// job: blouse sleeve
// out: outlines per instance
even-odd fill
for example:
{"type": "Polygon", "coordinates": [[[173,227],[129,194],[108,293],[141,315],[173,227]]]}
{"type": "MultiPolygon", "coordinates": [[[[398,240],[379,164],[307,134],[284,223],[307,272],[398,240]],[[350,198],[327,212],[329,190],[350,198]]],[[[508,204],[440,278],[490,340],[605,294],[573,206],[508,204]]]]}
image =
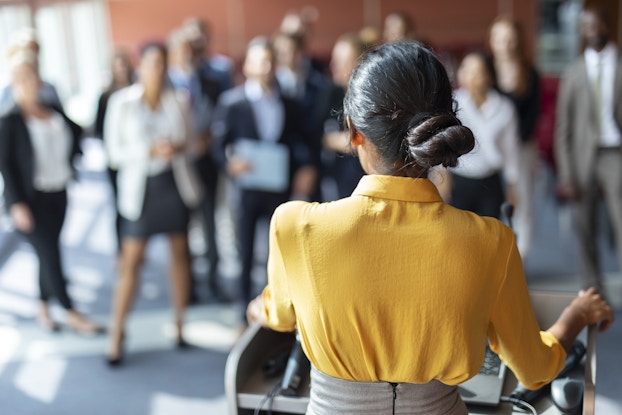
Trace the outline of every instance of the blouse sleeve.
{"type": "Polygon", "coordinates": [[[293,331],[296,327],[296,317],[289,290],[287,274],[282,253],[279,235],[282,231],[277,224],[279,216],[279,209],[277,209],[271,219],[270,228],[269,253],[267,270],[268,276],[268,284],[263,291],[264,317],[269,327],[278,331],[293,331]]]}
{"type": "Polygon", "coordinates": [[[491,347],[512,370],[520,382],[528,388],[536,389],[551,381],[563,368],[566,356],[565,350],[553,335],[540,329],[532,308],[524,275],[521,260],[515,243],[512,237],[512,244],[507,262],[505,280],[499,291],[488,331],[488,336],[491,347]]]}
{"type": "Polygon", "coordinates": [[[4,197],[7,208],[14,204],[26,201],[26,196],[23,190],[23,186],[20,186],[19,173],[16,164],[16,160],[14,148],[14,141],[13,139],[16,135],[12,127],[14,124],[13,119],[8,116],[0,118],[0,175],[2,175],[4,186],[4,197]]]}
{"type": "Polygon", "coordinates": [[[150,149],[146,142],[128,132],[131,123],[139,122],[133,115],[127,113],[130,111],[129,104],[125,96],[126,89],[115,92],[109,99],[107,113],[104,122],[104,127],[106,134],[104,141],[105,146],[109,160],[109,165],[115,169],[137,163],[145,163],[149,161],[150,157],[149,153],[150,149]]]}

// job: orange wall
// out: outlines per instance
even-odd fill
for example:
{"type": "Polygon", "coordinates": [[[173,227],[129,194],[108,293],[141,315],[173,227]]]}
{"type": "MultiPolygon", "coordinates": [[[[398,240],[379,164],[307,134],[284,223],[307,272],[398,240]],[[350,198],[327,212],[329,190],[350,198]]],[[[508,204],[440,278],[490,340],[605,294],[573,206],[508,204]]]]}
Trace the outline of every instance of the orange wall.
{"type": "Polygon", "coordinates": [[[485,43],[488,24],[500,12],[510,12],[524,24],[527,37],[527,46],[533,50],[537,11],[537,0],[471,0],[467,2],[460,0],[411,0],[407,1],[401,0],[109,0],[109,8],[113,45],[128,47],[135,51],[140,43],[147,39],[158,38],[165,39],[169,32],[180,25],[187,16],[197,16],[207,19],[212,25],[212,50],[228,54],[238,58],[242,56],[246,43],[255,35],[268,35],[274,32],[286,11],[312,5],[319,11],[319,18],[314,27],[310,47],[314,53],[324,55],[328,54],[336,38],[344,32],[355,31],[366,25],[375,25],[379,30],[384,17],[391,11],[404,11],[412,15],[415,20],[419,33],[435,46],[443,48],[485,43]]]}

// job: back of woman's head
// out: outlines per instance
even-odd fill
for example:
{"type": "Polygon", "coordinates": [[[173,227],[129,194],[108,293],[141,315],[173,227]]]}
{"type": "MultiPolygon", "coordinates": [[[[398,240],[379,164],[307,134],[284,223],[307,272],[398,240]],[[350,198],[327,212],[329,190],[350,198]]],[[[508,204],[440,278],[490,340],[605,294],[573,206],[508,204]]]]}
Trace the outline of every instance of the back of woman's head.
{"type": "Polygon", "coordinates": [[[398,174],[401,168],[409,176],[425,177],[430,168],[439,165],[455,167],[460,156],[470,151],[474,145],[473,133],[456,118],[451,85],[444,67],[429,50],[415,42],[399,42],[384,45],[366,54],[352,74],[344,102],[344,114],[350,122],[350,127],[362,134],[373,143],[384,166],[387,174],[398,174]]]}

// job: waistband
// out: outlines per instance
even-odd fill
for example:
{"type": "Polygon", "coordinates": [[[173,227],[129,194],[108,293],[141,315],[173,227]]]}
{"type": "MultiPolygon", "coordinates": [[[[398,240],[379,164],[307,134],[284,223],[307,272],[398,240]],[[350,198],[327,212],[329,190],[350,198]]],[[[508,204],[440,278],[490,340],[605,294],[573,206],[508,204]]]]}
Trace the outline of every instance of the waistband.
{"type": "Polygon", "coordinates": [[[373,415],[467,415],[468,411],[458,392],[457,386],[449,386],[435,380],[424,384],[377,382],[358,382],[335,378],[321,372],[312,366],[311,371],[311,383],[310,400],[306,415],[336,415],[340,414],[373,415]]]}

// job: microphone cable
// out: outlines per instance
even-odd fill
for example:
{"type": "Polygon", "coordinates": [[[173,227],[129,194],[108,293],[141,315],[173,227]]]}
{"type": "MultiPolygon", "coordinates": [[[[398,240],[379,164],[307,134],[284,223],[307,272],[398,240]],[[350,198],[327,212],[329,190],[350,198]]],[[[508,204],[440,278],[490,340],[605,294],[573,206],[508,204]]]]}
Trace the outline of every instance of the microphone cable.
{"type": "Polygon", "coordinates": [[[272,409],[274,398],[282,391],[282,387],[280,382],[275,384],[274,388],[268,393],[264,397],[260,402],[256,408],[255,407],[254,415],[259,415],[264,405],[269,402],[268,410],[267,411],[267,415],[272,415],[272,409]]]}
{"type": "Polygon", "coordinates": [[[534,415],[538,415],[537,411],[534,406],[533,406],[529,403],[523,400],[508,396],[501,396],[500,400],[502,401],[500,402],[508,402],[513,404],[517,407],[523,410],[529,410],[534,415]]]}

